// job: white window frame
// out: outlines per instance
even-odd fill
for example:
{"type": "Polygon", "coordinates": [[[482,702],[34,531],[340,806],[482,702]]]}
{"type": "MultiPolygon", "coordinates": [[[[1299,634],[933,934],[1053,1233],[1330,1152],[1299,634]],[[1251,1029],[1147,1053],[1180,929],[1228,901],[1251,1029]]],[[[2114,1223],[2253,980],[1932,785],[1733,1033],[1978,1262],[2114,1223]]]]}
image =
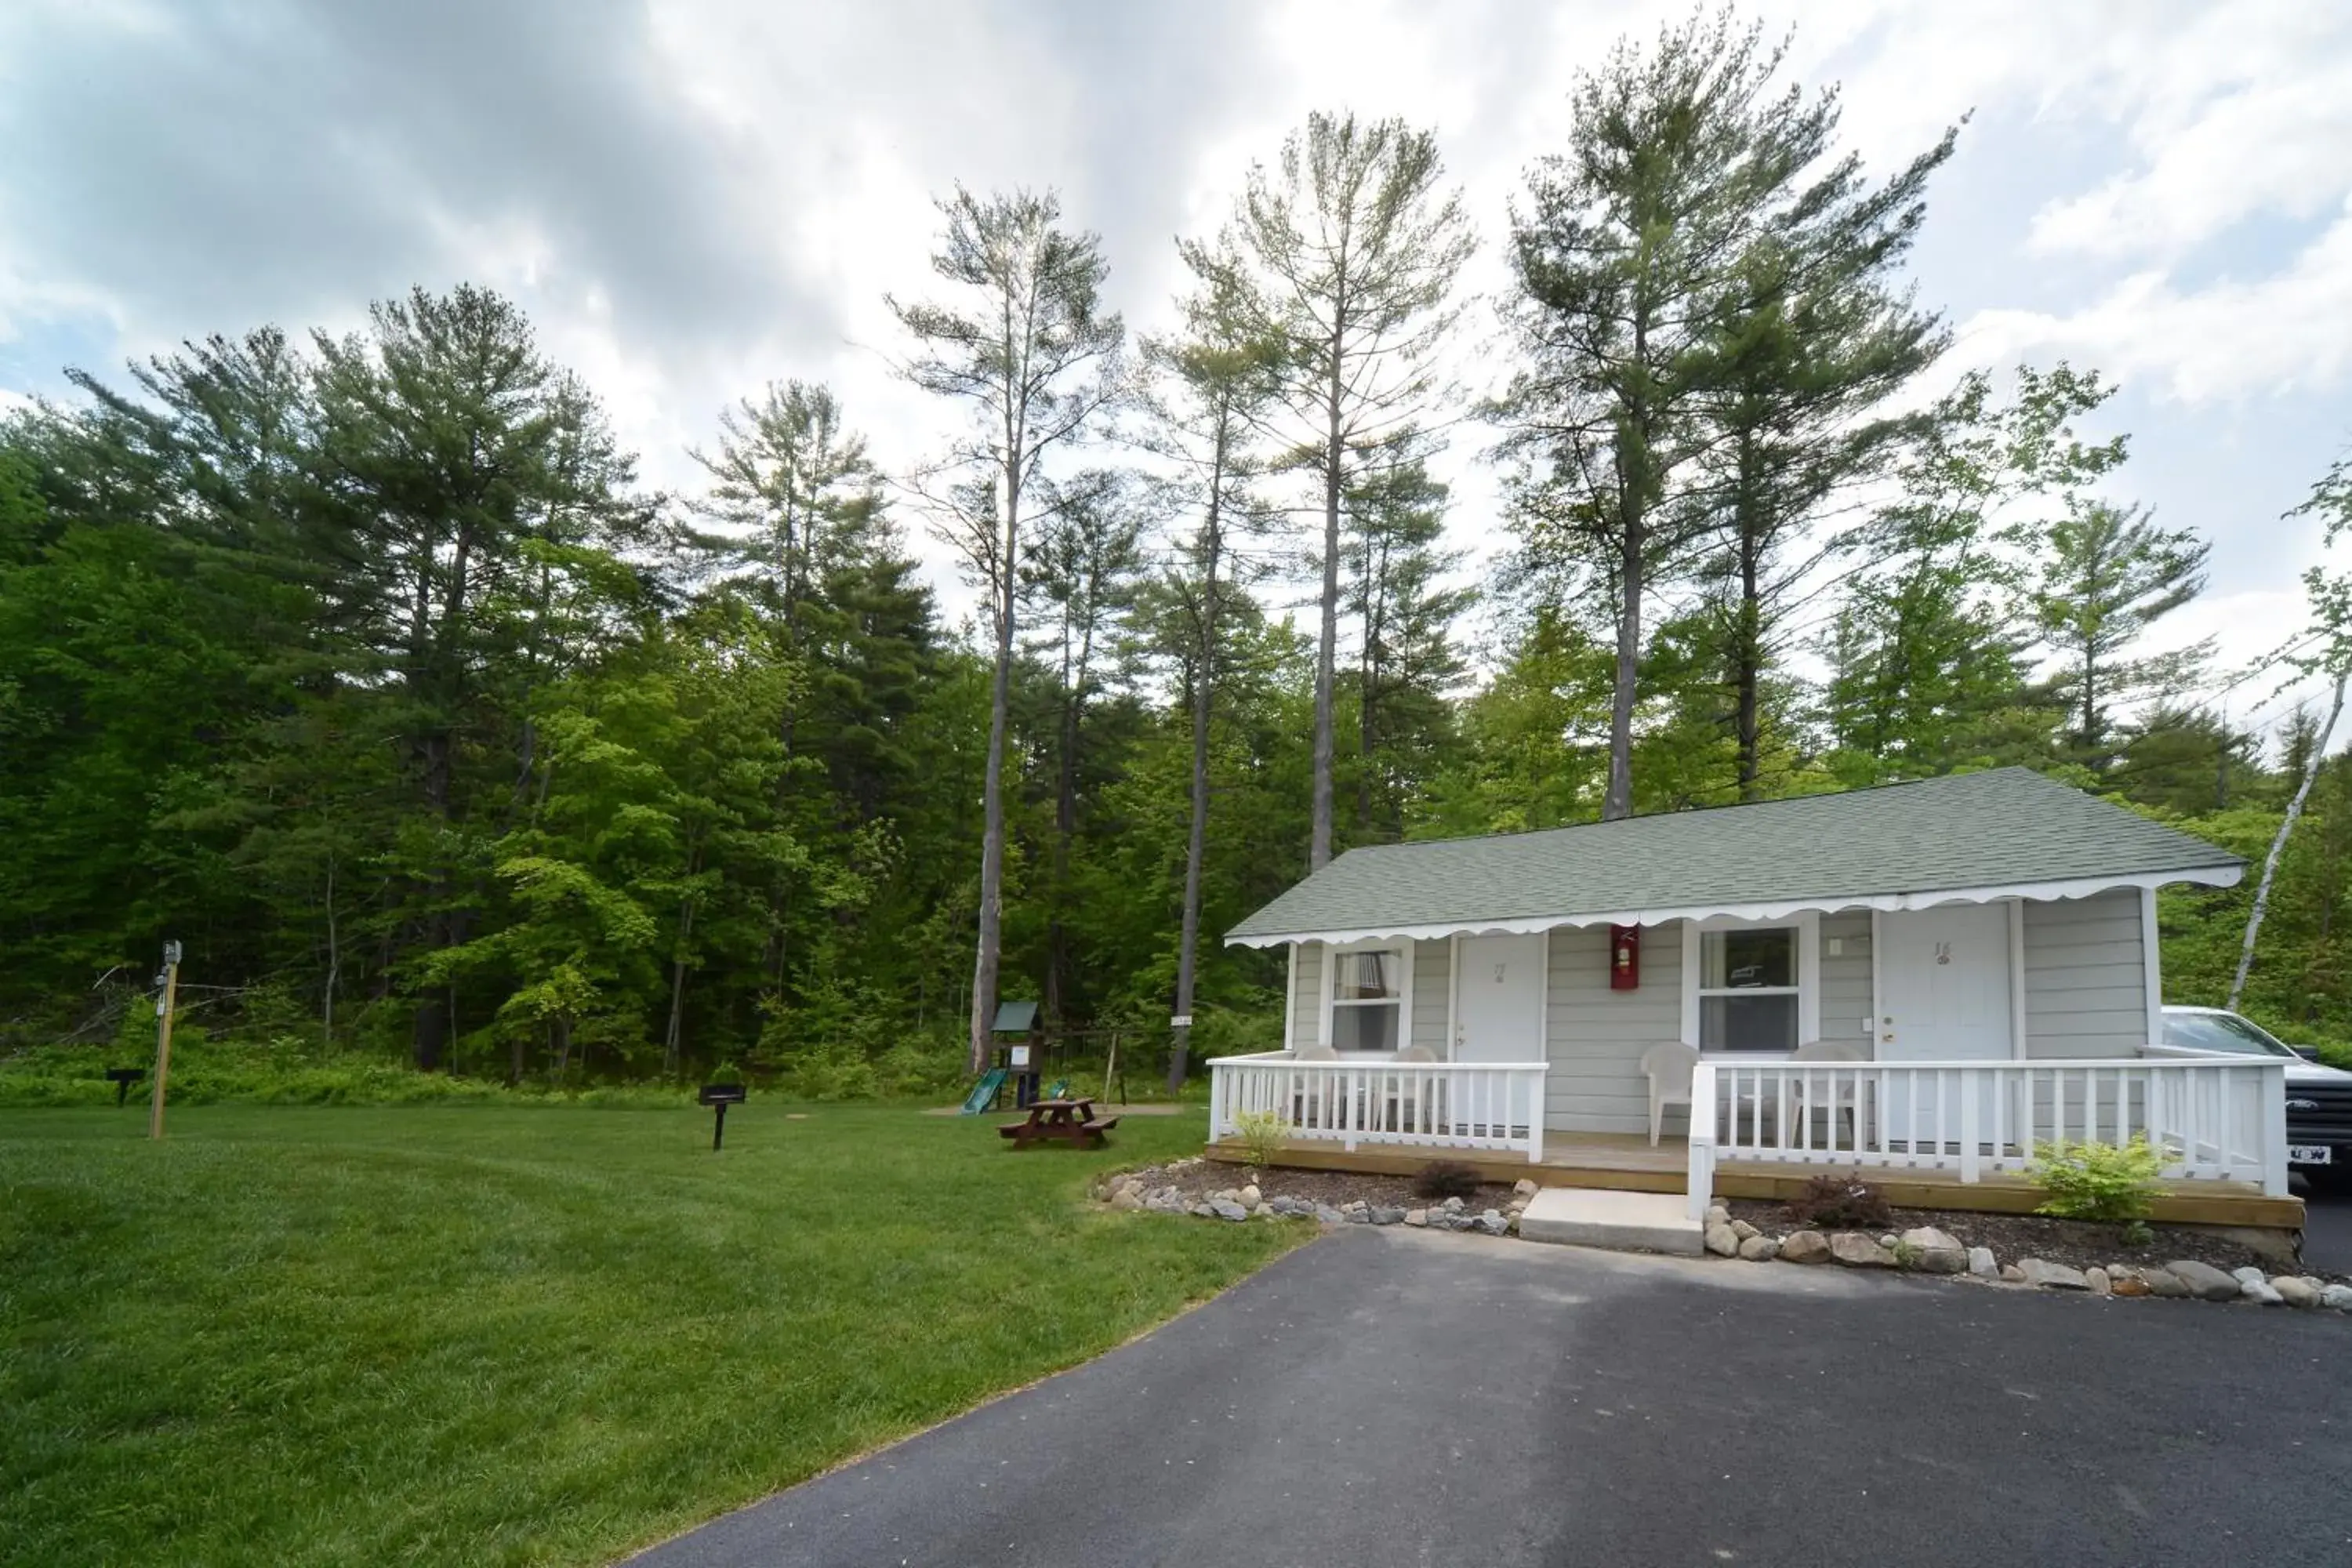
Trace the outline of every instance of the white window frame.
{"type": "MultiPolygon", "coordinates": [[[[1324,961],[1326,972],[1320,989],[1320,1042],[1336,1047],[1336,1037],[1332,1026],[1334,1011],[1339,1007],[1395,1006],[1399,1009],[1398,1052],[1412,1043],[1412,996],[1415,960],[1414,942],[1410,939],[1376,940],[1326,944],[1324,961]],[[1400,959],[1399,994],[1394,1001],[1339,1001],[1336,995],[1340,969],[1339,955],[1365,952],[1386,952],[1397,953],[1400,959]]],[[[1349,1053],[1369,1056],[1394,1056],[1394,1052],[1349,1053]]]]}
{"type": "Polygon", "coordinates": [[[1821,1039],[1820,912],[1808,910],[1778,920],[1751,920],[1727,916],[1685,921],[1682,935],[1682,987],[1681,1026],[1683,1042],[1702,1050],[1703,1058],[1713,1061],[1748,1061],[1787,1059],[1790,1052],[1768,1050],[1705,1050],[1700,1041],[1703,932],[1738,930],[1790,929],[1796,933],[1796,984],[1795,987],[1738,988],[1743,994],[1789,994],[1793,988],[1798,1006],[1798,1045],[1821,1039]]]}

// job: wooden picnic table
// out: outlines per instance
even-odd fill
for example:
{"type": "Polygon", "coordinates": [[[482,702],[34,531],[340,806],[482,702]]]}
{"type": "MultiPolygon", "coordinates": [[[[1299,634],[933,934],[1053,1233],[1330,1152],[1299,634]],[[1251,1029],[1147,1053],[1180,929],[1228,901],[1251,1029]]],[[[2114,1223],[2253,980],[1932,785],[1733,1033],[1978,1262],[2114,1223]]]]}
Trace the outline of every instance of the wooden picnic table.
{"type": "Polygon", "coordinates": [[[1119,1117],[1097,1118],[1092,1098],[1066,1098],[1033,1101],[1026,1121],[1001,1125],[1000,1135],[1013,1141],[1015,1149],[1024,1149],[1039,1142],[1058,1142],[1076,1147],[1099,1147],[1105,1142],[1105,1135],[1118,1125],[1119,1117]]]}

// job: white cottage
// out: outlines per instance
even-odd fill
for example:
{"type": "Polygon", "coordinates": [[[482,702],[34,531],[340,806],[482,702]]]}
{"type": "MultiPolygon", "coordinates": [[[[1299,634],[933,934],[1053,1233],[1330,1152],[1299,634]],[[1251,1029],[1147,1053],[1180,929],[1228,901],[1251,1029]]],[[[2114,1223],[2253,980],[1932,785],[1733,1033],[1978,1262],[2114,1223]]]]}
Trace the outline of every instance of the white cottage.
{"type": "Polygon", "coordinates": [[[1396,1147],[1481,1152],[1551,1163],[1654,1176],[1669,1156],[1698,1207],[1724,1167],[1881,1164],[1969,1183],[2021,1167],[2052,1140],[2150,1135],[2168,1151],[2168,1174],[2285,1194],[2283,1080],[2275,1064],[2155,1058],[2161,986],[2154,890],[2166,883],[2234,884],[2244,864],[2226,851],[2021,768],[1520,834],[1364,847],[1346,853],[1228,932],[1228,942],[1286,950],[1289,981],[1284,1049],[1213,1063],[1213,1142],[1230,1139],[1246,1111],[1278,1114],[1298,1155],[1396,1147]]]}

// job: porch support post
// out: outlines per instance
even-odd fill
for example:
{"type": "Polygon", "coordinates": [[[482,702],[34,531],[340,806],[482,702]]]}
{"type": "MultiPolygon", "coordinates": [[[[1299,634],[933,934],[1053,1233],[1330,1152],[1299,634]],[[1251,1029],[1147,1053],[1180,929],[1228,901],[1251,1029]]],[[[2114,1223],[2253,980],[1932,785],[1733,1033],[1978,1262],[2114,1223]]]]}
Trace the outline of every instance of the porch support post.
{"type": "Polygon", "coordinates": [[[1717,1110],[1715,1065],[1703,1060],[1694,1068],[1687,1147],[1686,1212],[1690,1219],[1702,1221],[1711,1202],[1716,1157],[1717,1110]]]}
{"type": "Polygon", "coordinates": [[[2263,1192],[2267,1196],[2281,1197],[2289,1195],[2285,1110],[2285,1062],[2274,1059],[2263,1063],[2257,1081],[2262,1099],[2258,1113],[2263,1128],[2263,1192]]]}

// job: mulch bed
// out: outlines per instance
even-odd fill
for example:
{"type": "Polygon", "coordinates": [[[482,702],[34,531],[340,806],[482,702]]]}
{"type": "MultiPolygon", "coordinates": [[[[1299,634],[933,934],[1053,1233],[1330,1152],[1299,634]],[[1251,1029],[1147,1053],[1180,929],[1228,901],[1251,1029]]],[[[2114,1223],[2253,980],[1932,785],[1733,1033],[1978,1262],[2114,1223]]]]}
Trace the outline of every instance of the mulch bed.
{"type": "MultiPolygon", "coordinates": [[[[2138,1248],[2125,1244],[2117,1226],[2036,1215],[1895,1208],[1890,1231],[1929,1226],[1943,1230],[1967,1246],[1989,1247],[2003,1265],[2031,1257],[2080,1269],[2119,1263],[2158,1268],[2176,1259],[2194,1259],[2228,1271],[2251,1264],[2271,1273],[2284,1271],[2280,1261],[2231,1238],[2184,1226],[2155,1225],[2155,1241],[2138,1248]]],[[[1784,1205],[1776,1202],[1741,1199],[1727,1203],[1732,1215],[1777,1237],[1799,1227],[1784,1205]]]]}
{"type": "MultiPolygon", "coordinates": [[[[1147,1190],[1171,1185],[1196,1200],[1214,1192],[1239,1188],[1256,1180],[1263,1200],[1281,1196],[1339,1207],[1360,1199],[1371,1205],[1411,1209],[1429,1206],[1430,1201],[1413,1194],[1412,1177],[1270,1167],[1261,1173],[1245,1165],[1216,1161],[1197,1161],[1172,1165],[1151,1166],[1131,1173],[1139,1177],[1147,1190]]],[[[1464,1202],[1472,1215],[1487,1209],[1505,1210],[1513,1199],[1513,1189],[1507,1184],[1486,1184],[1464,1202]]]]}

